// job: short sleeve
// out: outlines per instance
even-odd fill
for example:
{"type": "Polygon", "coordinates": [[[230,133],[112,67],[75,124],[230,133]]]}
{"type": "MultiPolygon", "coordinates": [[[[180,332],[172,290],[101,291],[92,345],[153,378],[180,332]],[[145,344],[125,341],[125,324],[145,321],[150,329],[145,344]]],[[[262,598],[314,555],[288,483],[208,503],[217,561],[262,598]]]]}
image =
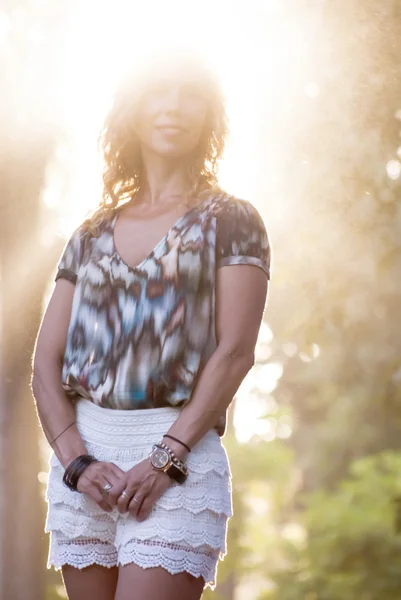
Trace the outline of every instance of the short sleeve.
{"type": "Polygon", "coordinates": [[[229,265],[247,264],[260,267],[270,280],[271,254],[271,249],[268,231],[260,214],[254,206],[247,200],[229,199],[217,213],[217,229],[216,254],[217,268],[229,265]]]}
{"type": "Polygon", "coordinates": [[[78,271],[81,261],[83,244],[82,239],[83,234],[81,228],[77,228],[73,233],[65,246],[57,267],[57,272],[55,277],[55,281],[61,278],[69,280],[74,284],[76,284],[78,271]]]}

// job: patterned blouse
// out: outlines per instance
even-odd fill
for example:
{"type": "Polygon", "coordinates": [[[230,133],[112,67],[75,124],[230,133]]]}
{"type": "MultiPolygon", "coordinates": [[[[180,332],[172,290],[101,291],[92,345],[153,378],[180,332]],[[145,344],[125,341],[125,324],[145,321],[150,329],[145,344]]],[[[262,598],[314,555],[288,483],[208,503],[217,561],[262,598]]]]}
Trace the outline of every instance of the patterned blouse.
{"type": "MultiPolygon", "coordinates": [[[[134,268],[129,267],[117,252],[114,242],[114,228],[120,208],[100,226],[99,236],[95,237],[84,231],[82,224],[72,235],[60,259],[55,280],[64,278],[76,284],[62,372],[62,383],[66,393],[84,397],[103,407],[118,409],[139,409],[168,406],[182,407],[189,401],[197,380],[207,361],[216,348],[215,325],[215,292],[216,270],[226,265],[247,264],[262,268],[269,280],[271,255],[268,233],[260,215],[251,203],[220,192],[214,192],[180,217],[145,259],[134,268]]],[[[221,437],[225,432],[226,414],[222,414],[215,427],[221,437]]]]}

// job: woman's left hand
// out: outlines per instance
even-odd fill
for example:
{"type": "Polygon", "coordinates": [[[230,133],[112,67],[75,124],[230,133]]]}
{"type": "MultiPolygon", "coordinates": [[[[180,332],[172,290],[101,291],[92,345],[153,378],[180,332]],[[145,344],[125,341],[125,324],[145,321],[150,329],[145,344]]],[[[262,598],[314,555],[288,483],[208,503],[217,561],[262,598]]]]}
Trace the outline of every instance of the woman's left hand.
{"type": "Polygon", "coordinates": [[[167,474],[162,471],[157,471],[151,466],[149,459],[145,459],[127,471],[127,484],[125,488],[125,494],[119,496],[116,500],[116,505],[120,513],[128,512],[139,521],[145,520],[149,515],[155,502],[159,499],[172,484],[172,480],[167,474]]]}

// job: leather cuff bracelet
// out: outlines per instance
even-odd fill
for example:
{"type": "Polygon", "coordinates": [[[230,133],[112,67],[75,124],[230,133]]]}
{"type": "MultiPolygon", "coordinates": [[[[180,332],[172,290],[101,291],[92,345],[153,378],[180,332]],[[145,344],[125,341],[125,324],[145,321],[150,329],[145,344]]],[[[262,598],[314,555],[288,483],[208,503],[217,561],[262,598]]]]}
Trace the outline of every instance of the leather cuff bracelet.
{"type": "Polygon", "coordinates": [[[77,487],[78,481],[80,477],[87,467],[94,462],[99,462],[96,458],[90,455],[81,455],[76,458],[69,464],[65,470],[63,477],[63,484],[67,487],[72,491],[77,491],[78,493],[77,487]]]}

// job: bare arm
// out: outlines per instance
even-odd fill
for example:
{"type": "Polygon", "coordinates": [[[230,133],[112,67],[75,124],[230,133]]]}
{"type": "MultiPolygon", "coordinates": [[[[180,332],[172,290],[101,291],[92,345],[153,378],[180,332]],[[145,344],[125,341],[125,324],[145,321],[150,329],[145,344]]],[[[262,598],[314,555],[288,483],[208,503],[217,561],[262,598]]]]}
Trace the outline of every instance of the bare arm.
{"type": "MultiPolygon", "coordinates": [[[[77,457],[83,454],[87,454],[87,450],[76,425],[68,426],[75,422],[75,408],[72,400],[68,398],[62,387],[62,364],[66,345],[74,292],[74,284],[65,279],[59,279],[56,285],[42,321],[35,347],[33,366],[32,387],[39,419],[46,437],[59,460],[65,468],[77,457]]],[[[126,485],[126,475],[116,464],[99,461],[88,466],[80,477],[78,483],[78,491],[88,494],[101,508],[108,512],[112,510],[113,503],[105,499],[102,491],[106,483],[112,483],[117,498],[126,485]]]]}
{"type": "MultiPolygon", "coordinates": [[[[265,273],[259,267],[248,265],[231,265],[217,270],[216,321],[217,348],[206,364],[200,376],[190,401],[183,409],[168,433],[192,447],[213,427],[229,405],[245,376],[254,364],[254,352],[266,302],[268,287],[268,280],[265,273]]],[[[180,444],[168,439],[168,444],[179,457],[184,458],[187,452],[180,444]]]]}
{"type": "MultiPolygon", "coordinates": [[[[65,279],[58,279],[41,324],[36,342],[33,362],[32,389],[36,404],[39,419],[46,437],[50,444],[65,428],[75,421],[75,410],[72,400],[68,398],[62,387],[61,380],[62,362],[66,345],[68,328],[71,314],[74,285],[65,279]]],[[[64,468],[76,457],[87,452],[83,441],[76,426],[74,425],[66,430],[51,446],[64,468]]]]}

